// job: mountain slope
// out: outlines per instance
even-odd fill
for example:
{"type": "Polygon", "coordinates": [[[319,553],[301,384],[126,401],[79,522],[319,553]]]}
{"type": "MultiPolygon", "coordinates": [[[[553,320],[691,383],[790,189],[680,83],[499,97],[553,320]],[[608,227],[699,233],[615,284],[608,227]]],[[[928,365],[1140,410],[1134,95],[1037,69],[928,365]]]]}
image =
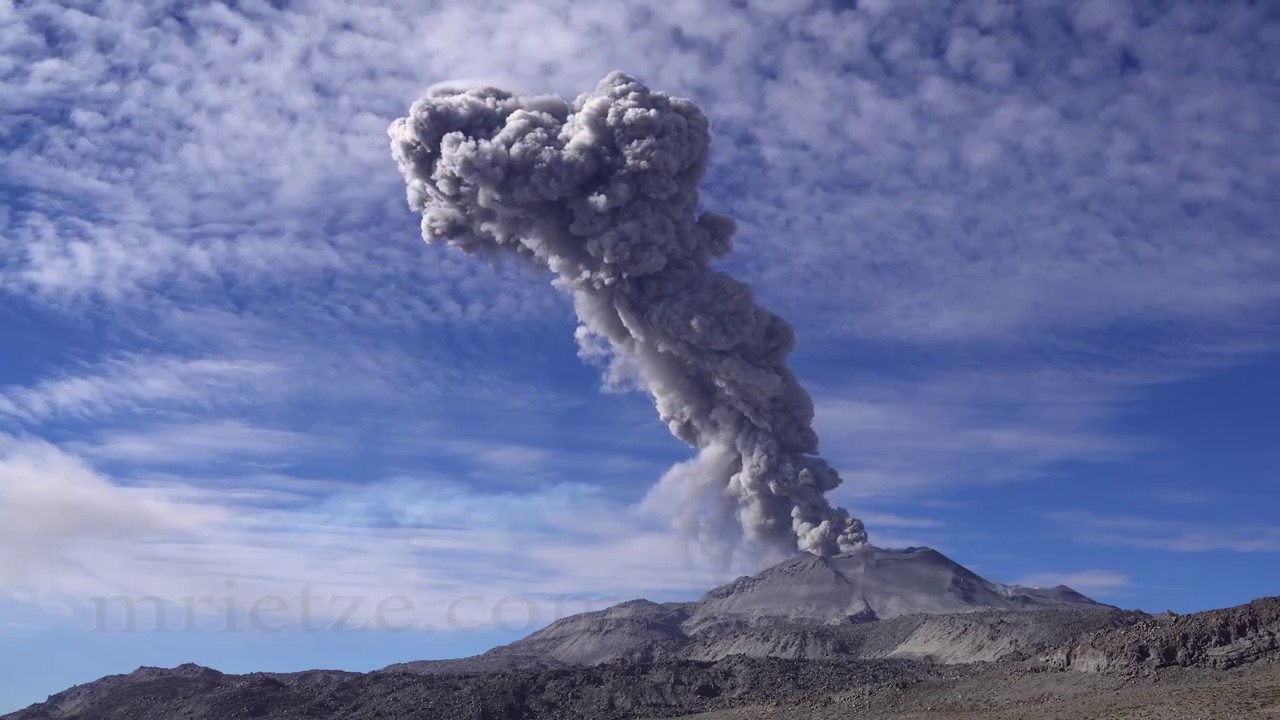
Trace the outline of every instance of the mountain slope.
{"type": "MultiPolygon", "coordinates": [[[[874,705],[892,714],[914,703],[927,711],[948,702],[963,710],[1007,702],[1014,718],[1043,703],[1047,687],[1076,694],[1082,688],[1104,700],[1135,676],[1177,683],[1184,668],[1203,681],[1195,697],[1217,704],[1222,687],[1243,677],[1234,668],[1280,662],[1280,598],[1261,599],[1245,606],[1187,616],[1154,617],[1101,605],[1066,587],[1045,590],[993,584],[931,549],[884,550],[871,547],[829,558],[802,555],[716,589],[694,602],[660,603],[638,600],[561,620],[521,640],[473,658],[401,664],[368,674],[320,671],[234,676],[190,665],[168,670],[146,668],[73,688],[1,720],[232,720],[239,718],[383,719],[538,717],[585,718],[643,718],[752,706],[777,708],[786,718],[795,706],[843,717],[874,705]]],[[[1275,678],[1260,671],[1265,693],[1275,678]]]]}
{"type": "Polygon", "coordinates": [[[1104,606],[1064,586],[1048,590],[1002,585],[988,581],[931,548],[889,550],[869,546],[833,557],[802,554],[712,590],[694,603],[661,603],[639,600],[559,620],[521,640],[466,661],[406,663],[392,668],[425,673],[457,672],[484,667],[547,667],[551,664],[588,665],[614,661],[660,658],[716,660],[736,654],[804,659],[910,657],[928,656],[950,663],[997,659],[1023,648],[1041,649],[1088,631],[1120,626],[1147,616],[1104,606]],[[994,613],[987,618],[958,618],[977,613],[994,613]],[[1017,619],[1001,619],[1011,611],[1026,615],[1017,619]],[[1071,609],[1071,616],[1054,614],[1071,609]]]}
{"type": "MultiPolygon", "coordinates": [[[[1235,608],[1175,617],[1145,617],[1105,630],[1082,632],[1052,649],[1017,660],[944,666],[927,660],[899,658],[815,660],[729,656],[712,662],[657,657],[649,660],[522,670],[498,669],[422,674],[388,670],[365,674],[315,671],[310,673],[227,675],[193,665],[166,670],[147,668],[74,688],[1,720],[219,720],[307,718],[314,720],[492,720],[496,718],[548,718],[608,720],[667,717],[722,710],[715,718],[812,720],[857,717],[903,720],[1009,720],[1028,717],[1087,718],[1275,718],[1280,705],[1280,598],[1268,598],[1235,608]]],[[[867,653],[883,653],[901,637],[921,639],[930,629],[967,627],[998,637],[1017,637],[1028,628],[1048,628],[1047,619],[1059,619],[1042,641],[1052,643],[1052,634],[1078,632],[1076,621],[1120,612],[1070,609],[1024,612],[994,611],[934,616],[916,615],[869,623],[779,623],[809,633],[811,639],[867,653]]],[[[631,613],[663,612],[660,608],[633,606],[631,613]]],[[[742,626],[746,634],[769,629],[767,625],[742,626]]]]}

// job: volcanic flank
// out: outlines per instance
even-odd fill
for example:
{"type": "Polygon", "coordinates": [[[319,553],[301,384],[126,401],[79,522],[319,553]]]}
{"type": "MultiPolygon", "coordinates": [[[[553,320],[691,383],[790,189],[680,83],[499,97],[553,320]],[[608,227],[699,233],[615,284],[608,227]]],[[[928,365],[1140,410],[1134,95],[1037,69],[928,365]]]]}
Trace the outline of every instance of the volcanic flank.
{"type": "Polygon", "coordinates": [[[985,579],[929,547],[891,550],[865,545],[831,557],[802,553],[751,576],[745,576],[712,590],[695,602],[653,603],[642,599],[560,620],[524,639],[469,660],[444,663],[416,663],[405,667],[433,672],[453,666],[546,667],[548,663],[586,665],[660,655],[712,661],[732,655],[814,658],[938,655],[951,662],[997,659],[1024,646],[1047,645],[1068,639],[1081,622],[1106,624],[1128,616],[1120,610],[1098,603],[1064,586],[1048,589],[1003,585],[985,579]],[[865,641],[874,635],[877,647],[869,650],[865,641]]]}
{"type": "Polygon", "coordinates": [[[580,325],[576,334],[582,357],[605,365],[607,382],[644,387],[672,434],[699,451],[696,459],[673,468],[662,481],[664,497],[678,496],[676,524],[708,545],[725,545],[730,527],[739,525],[751,543],[830,556],[867,543],[864,524],[825,498],[842,480],[818,454],[813,403],[785,363],[796,339],[789,323],[757,305],[749,287],[708,264],[730,252],[734,220],[698,209],[698,187],[706,168],[710,141],[707,119],[692,102],[654,91],[616,71],[571,104],[555,96],[520,97],[496,88],[439,88],[413,104],[408,117],[396,120],[389,129],[392,151],[406,183],[409,206],[422,214],[422,238],[495,259],[518,258],[554,275],[553,284],[571,295],[580,325]]]}

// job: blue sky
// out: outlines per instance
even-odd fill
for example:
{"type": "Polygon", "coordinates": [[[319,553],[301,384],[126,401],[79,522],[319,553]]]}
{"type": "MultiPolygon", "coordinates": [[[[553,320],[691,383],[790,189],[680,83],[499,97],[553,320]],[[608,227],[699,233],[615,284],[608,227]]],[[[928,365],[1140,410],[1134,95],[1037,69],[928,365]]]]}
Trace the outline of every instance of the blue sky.
{"type": "Polygon", "coordinates": [[[226,670],[377,667],[395,661],[473,653],[569,611],[634,597],[685,598],[750,567],[710,567],[644,498],[663,470],[691,453],[665,433],[644,396],[601,392],[599,375],[576,358],[571,307],[541,276],[423,245],[384,132],[430,84],[464,78],[573,97],[616,68],[699,103],[714,124],[705,205],[740,219],[737,249],[723,264],[798,328],[794,368],[815,398],[823,451],[846,478],[833,497],[866,521],[878,545],[930,544],[997,581],[1071,585],[1104,601],[1151,610],[1197,611],[1279,592],[1280,288],[1277,19],[1267,3],[991,2],[748,2],[655,8],[630,2],[452,3],[0,3],[0,655],[0,712],[107,673],[194,660],[226,670]],[[98,614],[100,600],[155,597],[167,604],[166,628],[123,632],[120,605],[98,614]],[[182,603],[204,597],[185,626],[182,603]]]}

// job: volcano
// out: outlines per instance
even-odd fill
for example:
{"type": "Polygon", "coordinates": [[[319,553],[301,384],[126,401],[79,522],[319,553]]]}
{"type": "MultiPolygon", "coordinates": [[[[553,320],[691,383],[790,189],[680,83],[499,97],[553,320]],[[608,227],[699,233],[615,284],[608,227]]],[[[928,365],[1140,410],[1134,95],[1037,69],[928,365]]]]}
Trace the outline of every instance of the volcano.
{"type": "Polygon", "coordinates": [[[997,584],[983,578],[935,550],[925,547],[892,550],[866,545],[855,550],[830,557],[803,554],[711,591],[698,602],[697,616],[735,616],[836,621],[850,619],[858,621],[882,620],[913,614],[945,614],[987,610],[1024,610],[1057,607],[1099,606],[1097,602],[1065,586],[1046,589],[997,584]]]}
{"type": "Polygon", "coordinates": [[[868,545],[827,558],[806,552],[712,590],[696,601],[659,603],[637,600],[561,619],[523,639],[468,660],[409,663],[399,668],[436,673],[452,667],[545,667],[559,665],[586,665],[656,656],[709,660],[735,655],[802,658],[934,656],[953,663],[1001,657],[1019,647],[1046,644],[1084,624],[1108,624],[1123,613],[1066,587],[1034,588],[991,582],[931,548],[886,549],[868,545]]]}

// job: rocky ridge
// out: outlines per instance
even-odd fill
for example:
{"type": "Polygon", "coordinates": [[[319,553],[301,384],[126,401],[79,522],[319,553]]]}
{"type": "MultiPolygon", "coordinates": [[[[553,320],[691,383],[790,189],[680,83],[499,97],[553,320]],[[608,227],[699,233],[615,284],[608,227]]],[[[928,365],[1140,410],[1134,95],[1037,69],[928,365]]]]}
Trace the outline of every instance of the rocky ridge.
{"type": "MultiPolygon", "coordinates": [[[[74,688],[2,720],[244,720],[250,718],[307,718],[311,720],[496,720],[500,718],[558,718],[566,720],[684,717],[697,712],[700,720],[824,720],[851,716],[899,720],[1011,720],[1015,718],[1229,718],[1273,720],[1280,714],[1280,650],[1273,641],[1280,629],[1280,598],[1267,598],[1239,607],[1184,616],[1143,617],[1106,629],[1089,631],[1042,653],[1013,652],[996,661],[947,665],[927,659],[877,658],[805,659],[732,655],[713,661],[661,657],[531,669],[505,669],[493,662],[487,671],[467,671],[457,663],[430,671],[394,667],[367,674],[324,671],[284,674],[227,675],[191,664],[170,670],[147,668],[74,688]]],[[[1004,611],[951,618],[999,634],[1017,627],[1039,627],[1035,614],[1004,611]]],[[[894,639],[863,637],[865,648],[888,648],[894,639]]],[[[842,626],[808,625],[809,633],[840,632],[842,626]]],[[[915,623],[914,617],[848,627],[915,623]]]]}
{"type": "Polygon", "coordinates": [[[1280,718],[1280,598],[1264,598],[1239,607],[1181,616],[1154,616],[1101,605],[1064,586],[1048,590],[993,584],[927,547],[893,551],[872,548],[832,558],[801,556],[720,587],[691,603],[657,603],[639,600],[560,620],[524,639],[473,658],[400,664],[370,673],[323,671],[229,675],[190,664],[171,669],[144,668],[70,689],[0,720],[238,720],[242,718],[364,719],[653,718],[712,712],[705,719],[835,718],[853,713],[874,718],[1021,718],[1034,708],[1037,717],[1101,717],[1143,717],[1148,707],[1175,697],[1191,711],[1170,717],[1280,718]],[[1177,693],[1147,691],[1157,681],[1177,693]],[[1057,707],[1081,709],[1079,714],[1052,714],[1057,707]]]}
{"type": "Polygon", "coordinates": [[[1280,597],[1259,599],[1238,607],[1187,615],[1166,614],[1148,617],[1126,628],[1092,632],[1078,641],[1059,648],[1043,658],[1051,667],[1089,672],[1144,672],[1166,667],[1202,667],[1228,669],[1256,662],[1280,657],[1280,597]]]}

